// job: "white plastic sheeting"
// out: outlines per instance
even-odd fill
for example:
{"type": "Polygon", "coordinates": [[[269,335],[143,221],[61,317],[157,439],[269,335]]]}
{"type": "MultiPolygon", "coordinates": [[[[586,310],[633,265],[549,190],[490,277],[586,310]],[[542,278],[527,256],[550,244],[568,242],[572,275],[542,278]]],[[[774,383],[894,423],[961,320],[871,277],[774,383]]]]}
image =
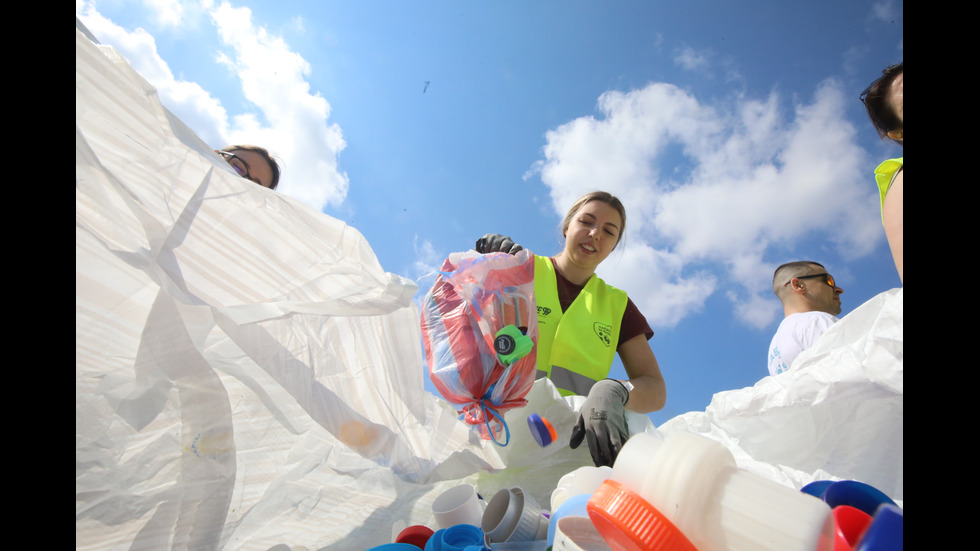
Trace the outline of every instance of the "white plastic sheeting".
{"type": "Polygon", "coordinates": [[[881,293],[845,316],[795,359],[790,371],[764,378],[752,387],[715,394],[705,412],[693,412],[675,417],[658,428],[663,435],[677,430],[696,432],[726,444],[733,452],[740,467],[797,488],[817,479],[856,479],[876,487],[900,504],[904,501],[903,475],[903,287],[881,293]]]}
{"type": "MultiPolygon", "coordinates": [[[[575,412],[546,379],[534,383],[525,408],[507,412],[513,438],[506,448],[478,438],[448,404],[424,391],[418,310],[412,302],[416,284],[384,271],[359,232],[294,200],[241,179],[196,136],[159,103],[154,89],[109,48],[95,44],[79,25],[76,31],[76,549],[362,549],[391,541],[392,533],[404,525],[432,523],[431,502],[444,490],[463,481],[476,485],[484,497],[517,484],[545,504],[561,476],[592,461],[586,448],[566,448],[575,412]],[[548,418],[559,432],[558,442],[541,449],[526,430],[525,416],[534,411],[548,418]]],[[[866,353],[844,357],[808,355],[814,369],[765,379],[755,387],[717,396],[706,412],[677,417],[661,430],[696,430],[727,443],[744,466],[795,486],[819,478],[857,478],[873,484],[901,500],[902,417],[901,292],[871,316],[897,322],[897,358],[880,357],[879,342],[865,342],[866,353]],[[854,361],[878,365],[841,374],[854,361]]],[[[834,328],[846,344],[860,341],[871,327],[849,323],[855,311],[834,328]]],[[[646,416],[630,415],[632,432],[656,432],[646,416]]]]}

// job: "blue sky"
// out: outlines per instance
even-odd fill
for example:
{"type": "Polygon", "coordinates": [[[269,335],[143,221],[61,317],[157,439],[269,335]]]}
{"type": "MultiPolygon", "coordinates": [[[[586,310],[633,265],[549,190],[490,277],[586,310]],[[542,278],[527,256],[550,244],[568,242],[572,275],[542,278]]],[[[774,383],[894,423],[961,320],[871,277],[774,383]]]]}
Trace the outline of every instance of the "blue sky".
{"type": "MultiPolygon", "coordinates": [[[[486,232],[504,233],[538,254],[556,254],[562,246],[558,224],[573,199],[590,190],[605,189],[623,198],[629,217],[623,243],[599,268],[598,275],[629,293],[656,331],[651,343],[668,385],[667,407],[649,416],[658,425],[681,413],[704,410],[714,393],[753,385],[768,373],[765,360],[769,341],[783,314],[770,288],[773,269],[785,261],[807,259],[823,263],[844,289],[842,316],[880,292],[900,285],[884,237],[871,171],[880,160],[902,155],[900,147],[877,138],[857,96],[887,65],[903,60],[903,4],[900,0],[803,2],[743,1],[397,1],[200,2],[99,0],[76,2],[76,15],[102,43],[114,46],[158,91],[163,103],[214,148],[237,142],[267,146],[283,162],[280,191],[355,227],[367,238],[385,270],[420,282],[420,295],[432,285],[431,272],[452,252],[467,250],[486,232]]],[[[611,376],[625,376],[617,361],[611,376]]]]}

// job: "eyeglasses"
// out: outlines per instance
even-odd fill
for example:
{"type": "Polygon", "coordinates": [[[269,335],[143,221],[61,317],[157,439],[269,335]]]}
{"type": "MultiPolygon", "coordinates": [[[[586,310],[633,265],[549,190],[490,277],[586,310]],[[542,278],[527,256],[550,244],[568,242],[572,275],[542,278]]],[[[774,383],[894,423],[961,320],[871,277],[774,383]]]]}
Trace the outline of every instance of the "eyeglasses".
{"type": "Polygon", "coordinates": [[[836,288],[834,277],[827,273],[821,273],[819,274],[815,274],[795,277],[783,284],[784,287],[788,285],[792,282],[792,279],[807,279],[819,277],[823,277],[826,283],[832,287],[832,288],[836,288]]]}
{"type": "Polygon", "coordinates": [[[241,158],[234,154],[226,151],[218,151],[234,169],[238,175],[256,183],[262,185],[259,181],[250,176],[248,166],[241,158]]]}

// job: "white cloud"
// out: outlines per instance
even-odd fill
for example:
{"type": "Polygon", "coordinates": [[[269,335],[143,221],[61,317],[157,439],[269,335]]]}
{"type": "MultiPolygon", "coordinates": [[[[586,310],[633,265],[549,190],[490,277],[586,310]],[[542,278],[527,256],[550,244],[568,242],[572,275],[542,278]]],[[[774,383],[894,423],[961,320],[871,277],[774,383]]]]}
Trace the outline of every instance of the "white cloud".
{"type": "Polygon", "coordinates": [[[436,252],[430,240],[422,240],[416,235],[413,242],[415,262],[414,267],[414,272],[416,277],[421,277],[426,276],[440,269],[447,254],[436,252]]]}
{"type": "Polygon", "coordinates": [[[767,327],[778,317],[783,316],[783,311],[778,301],[773,300],[771,294],[752,293],[745,295],[741,295],[733,291],[727,291],[726,296],[733,304],[736,317],[750,326],[761,328],[767,327]]]}
{"type": "Polygon", "coordinates": [[[685,317],[702,309],[705,301],[715,290],[717,283],[716,277],[704,271],[697,271],[689,276],[685,274],[685,262],[680,256],[665,250],[658,250],[647,244],[635,241],[636,234],[632,234],[599,267],[597,274],[613,286],[628,290],[631,298],[655,328],[674,326],[685,317]]]}
{"type": "Polygon", "coordinates": [[[184,3],[177,0],[143,0],[145,4],[156,14],[158,24],[165,27],[177,28],[186,22],[186,12],[184,3]]]}
{"type": "Polygon", "coordinates": [[[886,0],[884,1],[876,2],[872,3],[871,14],[873,18],[888,23],[892,23],[895,21],[897,12],[893,0],[886,0]]]}
{"type": "Polygon", "coordinates": [[[129,32],[98,13],[93,2],[76,3],[76,15],[102,43],[112,45],[145,78],[156,88],[163,104],[215,149],[235,142],[264,146],[280,160],[283,175],[278,190],[321,210],[328,205],[340,205],[346,197],[350,179],[338,166],[338,155],[347,146],[339,125],[329,123],[330,105],[319,93],[312,92],[306,79],[310,71],[309,64],[281,38],[254,24],[249,8],[235,8],[226,2],[212,6],[209,1],[189,10],[183,3],[155,0],[151,6],[159,14],[172,14],[162,19],[158,16],[158,24],[172,24],[176,16],[183,24],[191,14],[199,14],[199,7],[208,8],[213,26],[201,25],[200,32],[216,30],[221,41],[229,50],[219,54],[215,63],[240,78],[243,96],[254,106],[255,111],[229,115],[224,105],[197,84],[177,79],[157,51],[154,37],[141,27],[129,32]]]}
{"type": "Polygon", "coordinates": [[[708,67],[708,58],[710,53],[698,51],[688,46],[679,49],[675,52],[674,61],[675,64],[686,70],[698,72],[705,72],[708,67]]]}
{"type": "Polygon", "coordinates": [[[775,249],[783,250],[807,236],[822,232],[841,254],[856,256],[869,253],[880,237],[877,215],[867,197],[864,151],[856,145],[856,131],[844,117],[842,87],[832,80],[821,84],[810,102],[797,105],[790,116],[781,113],[779,97],[774,93],[763,100],[738,98],[728,109],[706,105],[671,84],[655,83],[631,92],[607,92],[598,99],[601,118],[581,117],[548,133],[544,159],[534,167],[550,190],[555,211],[562,215],[575,198],[595,188],[595,181],[625,201],[628,215],[625,248],[600,266],[600,275],[628,291],[653,324],[669,327],[699,309],[715,290],[718,276],[734,282],[725,285],[741,319],[754,326],[766,326],[779,313],[769,287],[773,266],[762,260],[775,249]],[[682,170],[669,170],[672,165],[687,167],[682,170]],[[604,269],[606,263],[616,263],[616,267],[604,269]],[[704,271],[707,265],[717,276],[704,271]]]}
{"type": "Polygon", "coordinates": [[[412,269],[415,281],[419,287],[413,299],[417,307],[421,309],[425,298],[432,288],[435,282],[437,274],[449,254],[436,251],[430,240],[420,239],[417,234],[413,239],[413,244],[415,261],[412,269]]]}

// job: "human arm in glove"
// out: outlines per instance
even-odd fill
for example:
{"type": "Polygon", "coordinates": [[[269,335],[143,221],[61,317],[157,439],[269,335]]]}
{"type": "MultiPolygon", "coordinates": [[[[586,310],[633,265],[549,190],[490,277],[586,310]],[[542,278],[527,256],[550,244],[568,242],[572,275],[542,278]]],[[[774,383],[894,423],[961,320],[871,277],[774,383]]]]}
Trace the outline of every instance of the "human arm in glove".
{"type": "Polygon", "coordinates": [[[596,466],[612,466],[616,457],[629,436],[625,413],[627,408],[638,413],[647,413],[663,409],[666,399],[666,387],[655,356],[644,335],[638,335],[620,345],[617,351],[629,376],[629,381],[633,389],[629,392],[621,382],[610,379],[597,382],[592,388],[581,409],[578,421],[572,432],[570,447],[577,448],[583,440],[588,442],[591,455],[596,466]]]}
{"type": "Polygon", "coordinates": [[[522,246],[516,243],[508,236],[497,234],[487,234],[476,241],[475,250],[482,254],[486,254],[496,252],[502,252],[514,255],[524,249],[522,246]]]}
{"type": "Polygon", "coordinates": [[[629,392],[622,382],[611,379],[606,379],[597,382],[593,385],[580,411],[579,417],[571,435],[570,447],[574,449],[581,445],[583,439],[587,441],[591,455],[596,466],[612,466],[616,457],[629,437],[629,432],[626,420],[625,406],[629,399],[629,392]]]}

